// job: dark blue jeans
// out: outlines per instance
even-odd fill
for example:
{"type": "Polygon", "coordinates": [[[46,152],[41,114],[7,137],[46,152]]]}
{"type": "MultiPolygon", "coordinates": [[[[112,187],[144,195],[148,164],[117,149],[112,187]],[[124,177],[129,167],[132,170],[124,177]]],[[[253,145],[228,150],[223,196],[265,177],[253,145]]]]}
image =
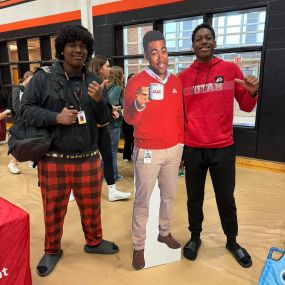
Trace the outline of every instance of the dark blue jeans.
{"type": "Polygon", "coordinates": [[[118,156],[118,147],[120,136],[121,128],[115,128],[113,127],[108,125],[108,129],[110,136],[111,140],[111,144],[113,161],[114,179],[117,180],[118,178],[118,168],[117,164],[118,156]]]}
{"type": "Polygon", "coordinates": [[[109,132],[107,128],[107,126],[98,128],[99,133],[98,146],[98,147],[102,157],[103,163],[104,176],[108,185],[112,185],[115,184],[114,173],[113,166],[113,162],[111,145],[111,141],[109,132]]]}

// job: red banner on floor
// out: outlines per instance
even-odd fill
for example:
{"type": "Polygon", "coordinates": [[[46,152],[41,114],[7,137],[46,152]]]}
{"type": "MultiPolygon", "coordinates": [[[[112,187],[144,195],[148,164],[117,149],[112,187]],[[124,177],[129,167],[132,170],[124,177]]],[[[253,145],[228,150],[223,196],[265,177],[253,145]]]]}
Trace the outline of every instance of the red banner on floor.
{"type": "Polygon", "coordinates": [[[0,285],[32,285],[30,266],[30,239],[29,216],[26,212],[0,197],[0,285]]]}

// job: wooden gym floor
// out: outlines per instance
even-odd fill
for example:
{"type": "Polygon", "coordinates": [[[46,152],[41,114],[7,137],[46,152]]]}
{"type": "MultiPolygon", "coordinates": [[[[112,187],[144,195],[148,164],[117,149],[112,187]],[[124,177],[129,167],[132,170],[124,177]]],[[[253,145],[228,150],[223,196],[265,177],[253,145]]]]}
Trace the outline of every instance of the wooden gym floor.
{"type": "MultiPolygon", "coordinates": [[[[285,165],[239,158],[237,162],[237,183],[235,195],[238,209],[239,229],[238,241],[251,253],[254,265],[248,269],[242,269],[225,248],[225,238],[222,232],[212,186],[207,178],[204,208],[205,219],[203,224],[202,243],[198,257],[194,263],[183,258],[178,262],[138,271],[133,270],[131,266],[132,247],[131,242],[131,216],[133,200],[133,194],[130,201],[108,202],[107,195],[106,183],[103,184],[102,197],[102,221],[104,238],[116,242],[120,247],[120,252],[115,255],[103,256],[86,254],[83,250],[84,241],[78,209],[75,201],[70,203],[65,221],[62,243],[64,254],[56,268],[49,276],[43,278],[38,276],[35,268],[43,253],[44,228],[40,190],[37,186],[37,170],[28,167],[28,163],[21,163],[20,167],[23,173],[16,175],[11,174],[7,167],[10,158],[7,155],[7,145],[0,145],[0,196],[30,213],[30,227],[31,237],[30,242],[31,268],[34,285],[44,285],[48,284],[57,285],[67,284],[74,285],[173,285],[199,285],[210,284],[253,285],[257,283],[268,253],[269,248],[273,246],[285,249],[285,165]]],[[[187,228],[186,196],[184,178],[178,179],[178,189],[174,205],[172,233],[183,245],[187,242],[189,235],[187,228]]],[[[133,164],[123,164],[121,154],[119,160],[120,173],[125,178],[117,184],[121,190],[133,192],[133,164]]]]}

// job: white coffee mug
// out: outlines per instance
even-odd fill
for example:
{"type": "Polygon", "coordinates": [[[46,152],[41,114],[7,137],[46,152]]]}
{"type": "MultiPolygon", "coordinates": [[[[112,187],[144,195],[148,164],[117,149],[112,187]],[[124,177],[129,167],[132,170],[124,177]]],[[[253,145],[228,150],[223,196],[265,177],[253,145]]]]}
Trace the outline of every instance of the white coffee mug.
{"type": "Polygon", "coordinates": [[[164,98],[164,85],[160,83],[150,83],[149,88],[149,99],[152,100],[163,100],[164,98]]]}

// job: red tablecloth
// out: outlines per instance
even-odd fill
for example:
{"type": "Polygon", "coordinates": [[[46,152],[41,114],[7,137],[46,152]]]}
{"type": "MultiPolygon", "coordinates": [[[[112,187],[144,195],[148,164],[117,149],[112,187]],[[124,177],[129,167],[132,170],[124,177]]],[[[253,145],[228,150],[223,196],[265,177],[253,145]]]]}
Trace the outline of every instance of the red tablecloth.
{"type": "Polygon", "coordinates": [[[14,205],[0,197],[0,285],[32,285],[30,266],[30,239],[29,220],[29,216],[26,212],[14,205]]]}

